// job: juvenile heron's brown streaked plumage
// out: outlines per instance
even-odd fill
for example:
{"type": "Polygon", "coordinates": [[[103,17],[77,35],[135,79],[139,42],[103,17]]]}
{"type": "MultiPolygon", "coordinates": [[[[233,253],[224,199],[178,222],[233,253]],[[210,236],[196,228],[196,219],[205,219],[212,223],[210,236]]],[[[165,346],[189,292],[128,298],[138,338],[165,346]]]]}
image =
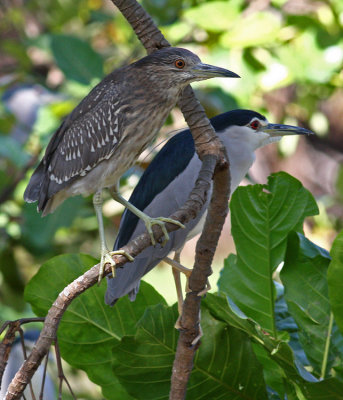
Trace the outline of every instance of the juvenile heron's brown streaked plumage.
{"type": "MultiPolygon", "coordinates": [[[[101,190],[106,187],[114,187],[122,174],[133,165],[138,156],[151,142],[157,134],[171,110],[175,105],[183,88],[191,82],[217,76],[228,77],[239,77],[228,70],[201,63],[199,57],[185,49],[169,47],[159,50],[129,65],[114,71],[104,78],[80,103],[63,122],[48,144],[44,157],[33,174],[24,194],[25,201],[30,202],[38,201],[38,209],[44,215],[54,211],[66,198],[79,194],[87,195],[93,193],[97,194],[95,204],[98,217],[101,204],[101,190]]],[[[124,199],[116,198],[119,202],[124,199]]]]}

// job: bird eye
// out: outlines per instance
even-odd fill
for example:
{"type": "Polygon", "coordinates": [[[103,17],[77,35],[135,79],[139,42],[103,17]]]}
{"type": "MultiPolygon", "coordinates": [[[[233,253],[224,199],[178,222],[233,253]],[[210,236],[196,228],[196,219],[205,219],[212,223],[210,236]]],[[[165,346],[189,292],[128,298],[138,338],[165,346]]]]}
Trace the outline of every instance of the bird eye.
{"type": "Polygon", "coordinates": [[[176,63],[174,63],[176,67],[180,69],[184,68],[185,64],[185,61],[183,59],[179,59],[174,62],[176,63]]]}
{"type": "Polygon", "coordinates": [[[250,127],[255,130],[257,130],[259,128],[260,124],[257,120],[255,120],[250,123],[250,127]]]}

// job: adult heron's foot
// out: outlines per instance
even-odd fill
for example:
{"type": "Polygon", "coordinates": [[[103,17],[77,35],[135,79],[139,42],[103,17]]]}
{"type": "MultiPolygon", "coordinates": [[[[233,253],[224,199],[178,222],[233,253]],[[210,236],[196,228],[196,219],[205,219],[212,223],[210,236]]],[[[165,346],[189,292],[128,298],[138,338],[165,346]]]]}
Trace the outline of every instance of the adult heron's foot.
{"type": "Polygon", "coordinates": [[[165,223],[170,223],[175,224],[182,228],[186,227],[180,222],[169,218],[161,217],[154,218],[150,217],[125,199],[120,195],[116,188],[110,188],[110,192],[113,198],[113,199],[117,201],[123,205],[134,214],[144,222],[147,230],[150,236],[152,245],[155,246],[156,242],[153,234],[152,227],[154,225],[159,225],[161,228],[164,235],[164,239],[162,243],[162,247],[166,244],[169,239],[169,235],[165,227],[165,223]]]}
{"type": "Polygon", "coordinates": [[[211,286],[209,281],[207,278],[206,284],[204,289],[199,292],[198,292],[197,296],[202,296],[206,295],[207,292],[211,290],[211,286]]]}
{"type": "Polygon", "coordinates": [[[124,255],[130,262],[134,261],[134,258],[124,250],[110,251],[109,252],[107,248],[102,251],[101,257],[99,273],[98,279],[98,283],[99,285],[103,277],[104,269],[105,266],[108,262],[111,266],[112,274],[113,279],[115,276],[115,270],[116,264],[112,257],[114,255],[124,255]]]}
{"type": "Polygon", "coordinates": [[[174,220],[170,218],[161,217],[153,218],[146,216],[143,218],[146,228],[150,236],[152,245],[155,246],[156,242],[152,229],[152,225],[156,225],[160,226],[164,235],[164,238],[161,244],[163,248],[165,244],[166,244],[169,239],[169,235],[165,225],[167,223],[171,223],[177,225],[182,228],[186,227],[180,222],[176,220],[174,220]]]}

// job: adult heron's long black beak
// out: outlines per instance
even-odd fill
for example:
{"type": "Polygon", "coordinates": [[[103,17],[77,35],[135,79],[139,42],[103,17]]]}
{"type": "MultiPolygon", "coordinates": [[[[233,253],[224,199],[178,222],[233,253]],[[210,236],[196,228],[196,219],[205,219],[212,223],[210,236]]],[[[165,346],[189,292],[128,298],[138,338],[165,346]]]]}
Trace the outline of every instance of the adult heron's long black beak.
{"type": "Polygon", "coordinates": [[[304,128],[299,127],[295,126],[279,124],[273,124],[269,123],[269,124],[262,128],[261,130],[271,136],[278,137],[276,136],[297,135],[312,135],[315,134],[311,131],[304,128]]]}
{"type": "Polygon", "coordinates": [[[198,63],[198,64],[191,68],[191,70],[198,79],[207,79],[215,77],[223,77],[240,78],[240,76],[233,72],[219,67],[202,63],[198,63]]]}

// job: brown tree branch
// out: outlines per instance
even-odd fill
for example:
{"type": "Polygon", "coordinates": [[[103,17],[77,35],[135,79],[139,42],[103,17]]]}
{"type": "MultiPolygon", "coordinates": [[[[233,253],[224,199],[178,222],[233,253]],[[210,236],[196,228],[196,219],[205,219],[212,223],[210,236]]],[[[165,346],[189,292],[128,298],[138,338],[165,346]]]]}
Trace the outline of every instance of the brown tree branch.
{"type": "MultiPolygon", "coordinates": [[[[63,315],[70,303],[77,297],[90,287],[97,283],[99,272],[99,263],[90,269],[67,286],[59,295],[49,310],[41,333],[28,358],[24,363],[13,379],[7,390],[5,399],[10,400],[19,399],[25,388],[50,348],[51,344],[56,340],[58,326],[63,315]]],[[[216,163],[216,157],[209,155],[204,157],[203,164],[194,188],[191,193],[188,200],[182,208],[170,216],[184,224],[188,222],[195,217],[206,202],[206,196],[210,186],[216,163]]],[[[129,242],[123,249],[134,257],[146,248],[151,245],[150,236],[147,232],[129,242]]],[[[126,257],[119,255],[113,257],[118,267],[124,265],[127,261],[126,257]]],[[[157,241],[163,236],[162,230],[158,227],[154,227],[154,233],[157,241]]],[[[167,223],[166,227],[169,232],[179,229],[177,225],[167,223]]],[[[111,268],[109,264],[105,265],[105,275],[111,273],[111,268]]]]}
{"type": "Polygon", "coordinates": [[[173,366],[171,382],[170,399],[175,400],[181,400],[185,398],[186,394],[187,385],[193,366],[193,361],[195,352],[198,348],[200,343],[197,339],[201,335],[199,327],[201,297],[197,295],[205,287],[208,276],[212,274],[211,266],[214,254],[228,210],[227,203],[227,199],[230,193],[226,183],[230,180],[230,176],[228,168],[222,168],[216,171],[212,196],[204,228],[196,247],[196,255],[195,262],[192,273],[189,280],[189,289],[184,302],[182,315],[179,321],[182,328],[180,334],[173,366]]]}
{"type": "Polygon", "coordinates": [[[27,323],[36,322],[44,322],[45,318],[23,318],[13,321],[6,321],[0,328],[0,336],[7,328],[7,331],[0,345],[0,387],[1,389],[1,384],[4,371],[6,367],[12,346],[16,338],[16,332],[20,332],[21,326],[27,323]]]}
{"type": "Polygon", "coordinates": [[[8,326],[8,328],[4,338],[0,345],[0,389],[1,387],[1,383],[3,374],[6,367],[11,348],[15,339],[15,334],[18,330],[20,327],[20,322],[18,321],[7,321],[4,328],[8,326]]]}
{"type": "MultiPolygon", "coordinates": [[[[192,133],[195,143],[196,150],[203,163],[196,185],[184,207],[171,216],[184,224],[196,216],[206,200],[206,194],[209,187],[215,166],[220,166],[214,175],[214,187],[212,199],[209,208],[205,226],[201,239],[197,246],[196,260],[190,283],[192,291],[186,298],[181,322],[184,329],[180,336],[173,372],[171,394],[171,399],[180,399],[184,397],[196,347],[191,343],[198,334],[200,299],[196,294],[205,287],[207,278],[211,273],[211,264],[221,230],[227,211],[227,202],[229,195],[229,172],[224,149],[216,135],[200,104],[189,85],[184,91],[179,104],[192,133]],[[184,380],[182,375],[184,371],[182,363],[186,363],[187,372],[184,380]]],[[[6,396],[6,400],[18,399],[40,363],[56,336],[58,325],[66,309],[71,301],[97,282],[98,270],[98,265],[92,268],[65,288],[59,295],[49,311],[41,334],[29,357],[18,372],[9,387],[6,396]]],[[[149,53],[170,45],[146,12],[135,0],[112,0],[129,22],[140,40],[149,53]]],[[[150,245],[150,237],[146,232],[122,248],[134,257],[150,245]]],[[[113,256],[119,268],[128,260],[123,256],[113,256]]],[[[153,227],[157,239],[163,236],[159,227],[153,227]]],[[[173,224],[166,224],[169,232],[179,228],[173,224]]],[[[111,272],[109,265],[105,269],[106,274],[111,272]]]]}

